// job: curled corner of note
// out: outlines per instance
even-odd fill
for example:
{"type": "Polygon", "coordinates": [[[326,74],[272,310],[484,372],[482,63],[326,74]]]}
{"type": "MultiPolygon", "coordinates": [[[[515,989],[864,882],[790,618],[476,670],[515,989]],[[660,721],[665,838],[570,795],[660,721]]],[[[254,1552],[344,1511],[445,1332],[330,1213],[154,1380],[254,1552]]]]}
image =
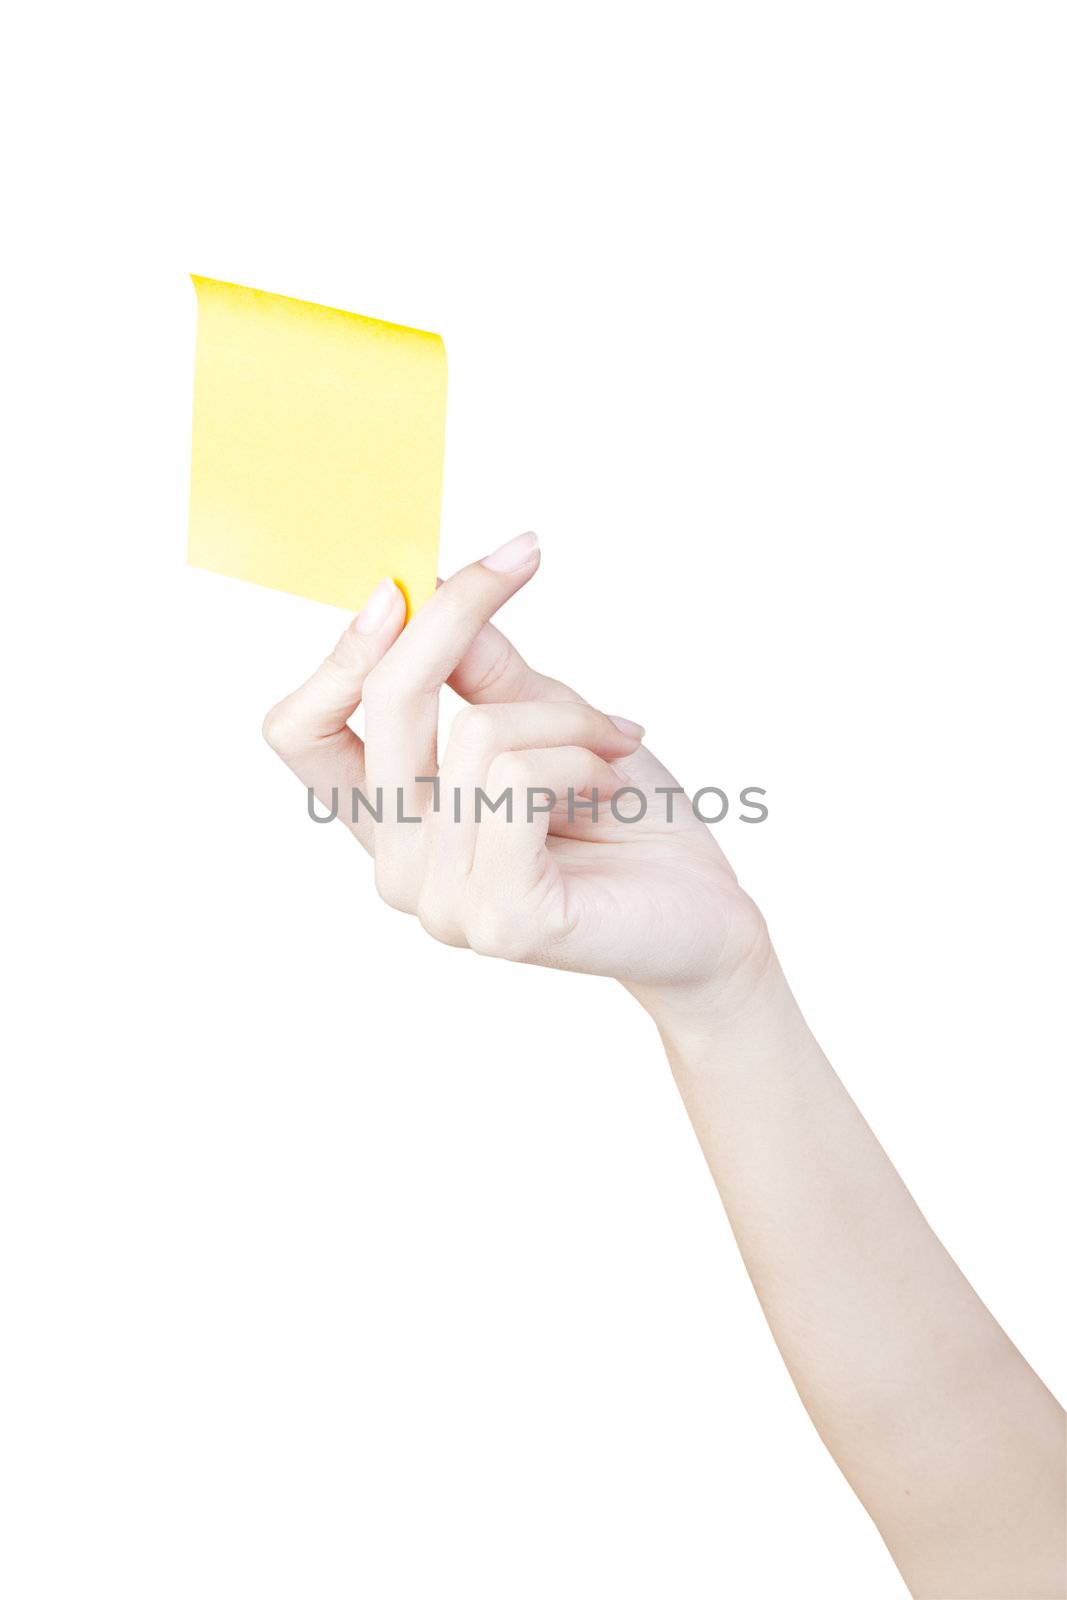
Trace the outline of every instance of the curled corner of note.
{"type": "Polygon", "coordinates": [[[356,611],[382,576],[394,577],[413,612],[433,594],[436,582],[443,469],[447,373],[444,344],[435,334],[191,273],[198,304],[188,558],[194,565],[356,611]]]}

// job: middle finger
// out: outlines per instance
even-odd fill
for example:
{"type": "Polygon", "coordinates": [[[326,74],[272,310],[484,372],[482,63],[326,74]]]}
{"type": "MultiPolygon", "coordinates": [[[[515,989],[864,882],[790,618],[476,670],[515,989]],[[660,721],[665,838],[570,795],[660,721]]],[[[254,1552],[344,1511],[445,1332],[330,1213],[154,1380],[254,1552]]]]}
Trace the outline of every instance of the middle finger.
{"type": "Polygon", "coordinates": [[[379,890],[390,903],[412,911],[417,900],[418,827],[432,804],[432,785],[415,779],[432,779],[437,773],[437,723],[440,690],[491,616],[535,574],[540,560],[536,535],[523,534],[480,561],[465,567],[440,587],[366,679],[363,690],[367,780],[372,791],[382,791],[382,822],[376,830],[375,856],[379,890]]]}

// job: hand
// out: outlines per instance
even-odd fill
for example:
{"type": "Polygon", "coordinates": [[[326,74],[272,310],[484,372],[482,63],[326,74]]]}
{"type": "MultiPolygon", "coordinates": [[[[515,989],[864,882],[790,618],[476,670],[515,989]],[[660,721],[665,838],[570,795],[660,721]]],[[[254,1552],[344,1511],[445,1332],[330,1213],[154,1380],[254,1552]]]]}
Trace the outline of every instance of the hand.
{"type": "Polygon", "coordinates": [[[808,1410],[916,1594],[1062,1593],[1063,1413],[967,1284],[930,1229],[809,1032],[773,956],[761,918],[669,773],[645,748],[635,725],[602,715],[566,686],[533,671],[488,620],[538,569],[537,541],[526,535],[446,582],[405,629],[403,596],[386,580],[312,679],[268,714],[265,736],[325,807],[345,816],[351,788],[382,804],[381,821],[349,824],[374,856],[378,889],[389,903],[414,913],[438,939],[488,954],[618,977],[659,1024],[677,1082],[779,1347],[808,1410]],[[436,747],[440,688],[446,681],[466,700],[440,764],[436,747]],[[513,813],[472,810],[477,788],[492,799],[512,789],[513,813]],[[563,798],[551,813],[526,811],[525,793],[545,788],[563,798]],[[620,816],[646,805],[641,821],[620,822],[605,803],[622,786],[629,788],[620,816]],[[587,796],[597,789],[600,812],[567,811],[567,790],[587,796]],[[362,700],[367,744],[346,725],[362,700]]]}
{"type": "Polygon", "coordinates": [[[720,848],[666,768],[641,744],[642,728],[594,709],[567,686],[534,672],[488,619],[538,571],[539,551],[535,536],[524,535],[445,582],[405,629],[403,595],[384,579],[317,673],[267,715],[265,737],[325,808],[333,806],[374,858],[378,891],[391,906],[416,915],[436,939],[492,956],[617,977],[656,1015],[676,1002],[685,1008],[693,995],[721,994],[769,948],[759,913],[741,889],[720,848]],[[439,694],[446,682],[470,704],[456,717],[444,758],[437,756],[439,694]],[[512,791],[511,819],[484,806],[474,821],[477,789],[492,801],[512,791]],[[353,821],[349,799],[354,788],[382,815],[376,822],[364,803],[353,821]],[[365,744],[347,724],[360,702],[365,712],[365,744]],[[545,789],[559,797],[551,812],[526,807],[546,805],[545,789]],[[596,790],[597,818],[582,804],[596,790]]]}

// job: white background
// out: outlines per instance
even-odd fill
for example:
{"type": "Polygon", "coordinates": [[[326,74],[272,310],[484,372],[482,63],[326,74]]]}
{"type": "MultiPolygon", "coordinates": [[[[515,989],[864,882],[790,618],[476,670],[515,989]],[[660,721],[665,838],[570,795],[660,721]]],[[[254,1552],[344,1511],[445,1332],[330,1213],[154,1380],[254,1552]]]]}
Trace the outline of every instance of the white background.
{"type": "Polygon", "coordinates": [[[505,624],[531,659],[613,713],[637,718],[682,781],[769,789],[766,825],[722,824],[719,837],[771,922],[786,968],[824,1045],[946,1244],[1045,1380],[1067,1392],[1067,1313],[1059,1264],[1063,1122],[1062,548],[1065,505],[1064,19],[1059,5],[917,5],[94,7],[24,14],[9,41],[5,365],[15,378],[6,533],[6,898],[14,942],[2,1129],[4,1593],[39,1596],[574,1600],[900,1596],[904,1589],[875,1531],[814,1435],[764,1325],[649,1022],[612,983],[493,963],[440,947],[374,899],[367,860],[342,830],[308,823],[301,789],[259,739],[262,714],[332,646],[342,614],[183,566],[196,271],[441,331],[451,372],[443,571],[536,527],[545,560],[505,624]]]}

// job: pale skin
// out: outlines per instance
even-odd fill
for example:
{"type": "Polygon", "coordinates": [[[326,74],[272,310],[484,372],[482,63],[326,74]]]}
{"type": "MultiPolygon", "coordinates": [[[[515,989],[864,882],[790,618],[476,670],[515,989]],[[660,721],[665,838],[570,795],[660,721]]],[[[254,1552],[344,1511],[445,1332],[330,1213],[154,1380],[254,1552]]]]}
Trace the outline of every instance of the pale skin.
{"type": "Polygon", "coordinates": [[[315,675],[267,714],[265,738],[326,808],[338,790],[342,815],[373,857],[378,891],[391,906],[416,915],[434,938],[487,955],[615,977],[652,1016],[772,1333],[816,1429],[883,1537],[911,1592],[922,1600],[1061,1600],[1067,1593],[1067,1435],[1063,1411],[978,1298],[930,1228],[805,1024],[779,966],[763,918],[740,886],[720,848],[633,724],[593,709],[572,689],[531,669],[489,620],[539,569],[538,541],[525,534],[449,579],[406,627],[402,593],[385,579],[315,675]],[[621,825],[603,803],[623,785],[638,787],[649,801],[643,820],[621,825]],[[439,694],[446,682],[466,701],[440,759],[437,748],[439,694]],[[349,819],[347,798],[354,787],[371,799],[379,786],[386,797],[381,822],[349,819]],[[493,798],[512,788],[513,819],[472,806],[477,787],[493,798]],[[562,798],[553,812],[527,815],[522,795],[545,788],[562,798]],[[565,807],[567,789],[587,798],[595,787],[602,799],[598,816],[565,807]],[[398,788],[421,825],[399,824],[393,799],[398,788]],[[366,743],[347,724],[362,703],[366,743]],[[450,796],[463,796],[458,824],[450,796]]]}

